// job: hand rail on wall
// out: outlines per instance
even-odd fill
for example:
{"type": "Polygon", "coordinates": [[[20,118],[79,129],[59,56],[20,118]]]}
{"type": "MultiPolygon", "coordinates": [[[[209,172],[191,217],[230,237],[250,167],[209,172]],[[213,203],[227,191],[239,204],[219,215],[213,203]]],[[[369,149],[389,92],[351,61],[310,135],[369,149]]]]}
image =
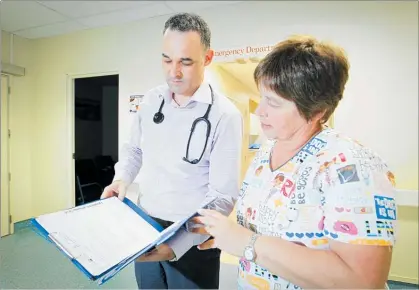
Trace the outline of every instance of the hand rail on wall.
{"type": "Polygon", "coordinates": [[[1,62],[1,72],[2,74],[6,74],[14,76],[25,76],[25,68],[8,63],[1,62]]]}

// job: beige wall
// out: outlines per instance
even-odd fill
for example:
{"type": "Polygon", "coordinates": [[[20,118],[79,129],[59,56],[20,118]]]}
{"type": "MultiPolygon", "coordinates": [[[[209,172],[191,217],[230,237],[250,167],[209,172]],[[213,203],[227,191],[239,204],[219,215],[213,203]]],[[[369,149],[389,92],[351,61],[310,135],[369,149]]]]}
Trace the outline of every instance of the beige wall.
{"type": "Polygon", "coordinates": [[[2,44],[1,51],[1,61],[4,62],[8,63],[10,60],[10,34],[6,32],[2,31],[1,38],[1,46],[2,44]]]}
{"type": "MultiPolygon", "coordinates": [[[[36,60],[33,49],[33,43],[29,40],[14,36],[12,41],[12,35],[2,31],[2,62],[14,64],[26,68],[26,75],[23,77],[18,77],[10,76],[11,92],[9,106],[9,124],[11,132],[10,147],[10,170],[12,173],[12,178],[10,186],[11,200],[11,213],[13,217],[13,221],[20,221],[32,217],[34,213],[33,208],[33,200],[37,198],[34,194],[32,185],[33,175],[32,159],[34,152],[31,144],[36,137],[36,133],[33,130],[33,108],[36,104],[36,92],[34,64],[36,60]]],[[[35,170],[42,171],[42,163],[35,166],[35,170]]]]}
{"type": "MultiPolygon", "coordinates": [[[[213,35],[213,48],[218,49],[250,45],[274,44],[290,34],[299,33],[310,34],[337,42],[347,50],[351,63],[351,76],[344,99],[336,112],[335,127],[372,147],[386,159],[397,176],[399,188],[418,190],[418,135],[417,110],[418,48],[417,2],[299,2],[244,2],[221,10],[209,9],[201,13],[210,24],[213,35]]],[[[161,31],[166,17],[157,17],[143,22],[80,32],[48,39],[29,41],[15,38],[15,64],[27,67],[27,75],[23,78],[13,78],[12,89],[12,201],[14,214],[20,219],[62,209],[71,205],[70,154],[67,91],[67,75],[112,72],[120,72],[119,98],[119,143],[127,137],[132,116],[128,114],[128,95],[133,92],[143,92],[163,82],[160,64],[161,31]]],[[[400,239],[396,249],[392,274],[407,281],[418,281],[417,209],[400,208],[400,239]]],[[[1,57],[8,57],[4,50],[1,57]]]]}
{"type": "Polygon", "coordinates": [[[242,154],[242,165],[241,180],[243,179],[247,171],[247,166],[250,164],[252,157],[249,153],[249,137],[251,124],[250,115],[250,100],[257,97],[250,87],[225,70],[224,65],[213,65],[207,72],[206,77],[213,85],[215,89],[221,92],[230,98],[240,110],[243,116],[243,131],[242,154]]]}

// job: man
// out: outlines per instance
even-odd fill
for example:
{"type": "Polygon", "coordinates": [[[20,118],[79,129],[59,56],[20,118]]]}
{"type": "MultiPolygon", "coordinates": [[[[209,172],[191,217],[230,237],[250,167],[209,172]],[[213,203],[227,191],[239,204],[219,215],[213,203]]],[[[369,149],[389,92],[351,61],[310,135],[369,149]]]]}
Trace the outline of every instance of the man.
{"type": "MultiPolygon", "coordinates": [[[[123,148],[120,160],[115,167],[115,175],[113,183],[104,189],[103,198],[117,195],[123,200],[127,188],[139,173],[139,183],[140,189],[139,206],[164,227],[168,227],[172,223],[187,216],[208,200],[218,197],[212,207],[225,215],[230,214],[237,198],[239,185],[242,133],[242,117],[239,111],[226,97],[215,92],[211,86],[204,80],[205,67],[211,63],[213,55],[210,45],[211,34],[207,24],[198,15],[182,13],[172,17],[166,22],[163,33],[163,42],[162,63],[167,83],[151,90],[146,94],[133,126],[129,141],[123,148]]],[[[142,289],[217,289],[219,285],[220,252],[217,248],[202,252],[196,246],[208,239],[209,235],[200,235],[184,230],[149,254],[140,257],[135,266],[138,287],[142,289]]]]}

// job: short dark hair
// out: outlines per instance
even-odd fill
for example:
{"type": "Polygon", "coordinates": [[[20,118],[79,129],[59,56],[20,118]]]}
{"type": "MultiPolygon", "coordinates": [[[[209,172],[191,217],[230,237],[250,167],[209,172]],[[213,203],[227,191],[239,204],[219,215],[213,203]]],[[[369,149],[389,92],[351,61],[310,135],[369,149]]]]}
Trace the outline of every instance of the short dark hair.
{"type": "Polygon", "coordinates": [[[178,13],[178,14],[171,16],[165,23],[164,27],[163,34],[169,29],[175,31],[183,32],[194,31],[200,34],[201,42],[207,50],[211,45],[211,32],[208,25],[199,15],[191,13],[178,13]]]}
{"type": "Polygon", "coordinates": [[[349,63],[343,50],[339,47],[319,41],[312,37],[308,36],[293,36],[277,44],[269,54],[259,63],[254,72],[254,80],[258,86],[262,84],[282,97],[295,103],[300,113],[306,120],[310,120],[314,115],[320,112],[325,112],[320,122],[324,123],[327,121],[333,113],[342,97],[346,83],[348,79],[349,63]]]}

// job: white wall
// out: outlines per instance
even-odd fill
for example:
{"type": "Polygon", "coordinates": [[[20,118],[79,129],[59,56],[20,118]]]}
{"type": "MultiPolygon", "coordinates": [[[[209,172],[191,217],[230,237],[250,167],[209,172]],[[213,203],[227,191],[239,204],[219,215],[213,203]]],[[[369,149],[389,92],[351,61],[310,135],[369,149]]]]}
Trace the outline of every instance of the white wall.
{"type": "Polygon", "coordinates": [[[117,143],[118,135],[118,114],[114,112],[117,111],[118,105],[118,86],[103,86],[102,103],[102,156],[110,155],[114,161],[118,161],[118,141],[117,143]]]}

